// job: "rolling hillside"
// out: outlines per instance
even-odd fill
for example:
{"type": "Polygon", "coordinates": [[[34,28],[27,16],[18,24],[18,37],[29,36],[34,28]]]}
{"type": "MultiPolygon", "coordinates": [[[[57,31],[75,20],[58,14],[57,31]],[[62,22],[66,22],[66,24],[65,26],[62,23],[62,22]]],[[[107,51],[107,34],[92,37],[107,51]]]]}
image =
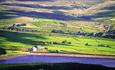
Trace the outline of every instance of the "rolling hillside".
{"type": "Polygon", "coordinates": [[[113,0],[5,0],[7,1],[0,0],[0,47],[1,47],[7,50],[7,52],[11,53],[12,54],[13,53],[12,49],[16,49],[18,50],[13,52],[17,52],[19,51],[23,52],[28,50],[26,49],[29,48],[35,45],[39,45],[39,42],[55,42],[60,44],[51,44],[43,45],[44,47],[48,47],[49,50],[46,52],[60,50],[64,52],[65,53],[73,53],[92,54],[100,54],[111,55],[115,55],[115,50],[114,52],[115,46],[114,42],[115,36],[115,1],[113,0]],[[64,41],[68,41],[72,43],[69,45],[64,45],[59,43],[64,41]]]}
{"type": "MultiPolygon", "coordinates": [[[[4,10],[2,10],[0,11],[1,13],[1,19],[9,19],[9,18],[14,20],[16,18],[20,18],[24,16],[31,18],[33,18],[33,22],[35,17],[35,19],[37,18],[50,19],[65,21],[72,21],[77,22],[75,23],[73,23],[78,25],[78,27],[76,25],[76,28],[81,28],[79,26],[77,23],[79,21],[85,21],[83,22],[81,22],[85,24],[86,21],[86,24],[88,19],[90,21],[89,23],[90,25],[90,22],[92,22],[94,25],[95,26],[91,27],[92,26],[88,25],[89,28],[94,28],[96,29],[94,30],[97,31],[99,30],[104,31],[99,28],[97,28],[94,27],[97,26],[95,27],[99,26],[94,24],[97,22],[104,24],[103,23],[105,24],[103,25],[107,25],[103,22],[101,22],[99,21],[110,20],[112,21],[108,23],[108,24],[112,22],[114,25],[114,6],[115,2],[114,1],[102,0],[92,0],[94,1],[86,0],[85,1],[79,0],[81,1],[73,0],[72,1],[66,0],[61,1],[59,0],[49,0],[51,1],[45,0],[33,0],[35,1],[27,0],[18,0],[14,1],[10,1],[12,2],[9,1],[4,3],[1,3],[1,6],[9,8],[8,10],[5,10],[2,8],[0,8],[4,10]],[[89,5],[91,6],[88,6],[89,5]],[[95,20],[97,21],[94,21],[95,20]]],[[[66,23],[69,25],[72,23],[66,23]]],[[[100,27],[104,27],[102,26],[100,25],[100,27]]],[[[72,24],[71,26],[73,26],[72,24]]],[[[86,26],[85,28],[87,28],[86,26]]],[[[26,18],[25,19],[26,21],[26,18]]],[[[82,26],[81,27],[82,29],[82,26]]]]}

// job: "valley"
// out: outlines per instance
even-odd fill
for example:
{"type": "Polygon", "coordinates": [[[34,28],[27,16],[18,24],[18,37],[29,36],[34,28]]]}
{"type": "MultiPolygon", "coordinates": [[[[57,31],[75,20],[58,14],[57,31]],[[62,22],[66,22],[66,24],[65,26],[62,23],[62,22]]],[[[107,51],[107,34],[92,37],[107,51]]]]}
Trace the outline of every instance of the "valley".
{"type": "MultiPolygon", "coordinates": [[[[104,55],[110,55],[115,56],[115,19],[115,1],[113,0],[84,0],[35,0],[8,0],[4,1],[1,1],[0,4],[0,49],[4,49],[6,53],[5,52],[5,56],[11,56],[23,53],[28,51],[28,47],[29,49],[35,45],[39,45],[43,47],[47,48],[47,50],[41,49],[43,50],[37,50],[36,53],[62,53],[79,54],[83,54],[104,55]]],[[[1,51],[0,55],[2,55],[1,51]]],[[[4,57],[4,52],[3,55],[4,57]]]]}

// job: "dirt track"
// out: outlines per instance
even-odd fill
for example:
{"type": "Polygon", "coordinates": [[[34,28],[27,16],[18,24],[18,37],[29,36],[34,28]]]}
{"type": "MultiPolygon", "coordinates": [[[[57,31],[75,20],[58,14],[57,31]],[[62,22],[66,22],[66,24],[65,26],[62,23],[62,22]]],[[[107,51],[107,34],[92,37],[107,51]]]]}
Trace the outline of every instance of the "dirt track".
{"type": "Polygon", "coordinates": [[[26,52],[25,55],[38,55],[51,56],[60,56],[73,57],[78,57],[91,58],[98,58],[111,59],[115,59],[115,56],[111,56],[107,55],[109,56],[103,55],[94,55],[82,54],[66,54],[54,53],[32,53],[26,52]]]}

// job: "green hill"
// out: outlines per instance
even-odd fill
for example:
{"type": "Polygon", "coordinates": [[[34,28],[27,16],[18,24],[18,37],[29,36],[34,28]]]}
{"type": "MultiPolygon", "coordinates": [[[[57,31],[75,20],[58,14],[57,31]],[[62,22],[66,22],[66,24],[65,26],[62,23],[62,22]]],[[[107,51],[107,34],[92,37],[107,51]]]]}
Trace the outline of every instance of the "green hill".
{"type": "MultiPolygon", "coordinates": [[[[52,52],[60,51],[64,53],[73,53],[92,54],[111,55],[115,55],[115,50],[114,52],[115,46],[114,42],[115,36],[115,12],[114,14],[115,8],[115,1],[111,0],[79,0],[51,0],[11,0],[13,1],[0,2],[0,47],[4,48],[8,53],[7,55],[12,55],[14,51],[17,55],[18,52],[23,52],[28,51],[26,50],[34,45],[39,45],[40,43],[41,42],[46,43],[53,42],[58,44],[48,44],[42,46],[49,48],[47,49],[49,50],[44,52],[52,52]],[[64,41],[71,42],[69,45],[63,44],[64,41]]],[[[38,52],[43,52],[45,51],[38,50],[38,52]]]]}

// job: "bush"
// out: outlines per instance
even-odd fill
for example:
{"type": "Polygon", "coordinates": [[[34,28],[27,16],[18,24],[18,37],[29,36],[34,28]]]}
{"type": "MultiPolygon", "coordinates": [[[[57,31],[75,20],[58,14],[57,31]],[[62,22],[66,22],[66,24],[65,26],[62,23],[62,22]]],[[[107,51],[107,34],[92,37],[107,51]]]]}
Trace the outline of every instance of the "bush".
{"type": "Polygon", "coordinates": [[[110,49],[110,46],[105,44],[99,44],[96,46],[103,47],[109,47],[110,49]]]}
{"type": "Polygon", "coordinates": [[[5,49],[0,47],[0,55],[5,54],[6,54],[6,50],[5,49]]]}
{"type": "Polygon", "coordinates": [[[84,44],[87,46],[89,46],[89,44],[87,43],[84,44]]]}
{"type": "Polygon", "coordinates": [[[65,41],[62,41],[62,44],[68,45],[72,43],[70,42],[67,41],[67,40],[63,40],[65,41]]]}
{"type": "Polygon", "coordinates": [[[49,50],[50,53],[58,53],[58,50],[49,50]]]}

